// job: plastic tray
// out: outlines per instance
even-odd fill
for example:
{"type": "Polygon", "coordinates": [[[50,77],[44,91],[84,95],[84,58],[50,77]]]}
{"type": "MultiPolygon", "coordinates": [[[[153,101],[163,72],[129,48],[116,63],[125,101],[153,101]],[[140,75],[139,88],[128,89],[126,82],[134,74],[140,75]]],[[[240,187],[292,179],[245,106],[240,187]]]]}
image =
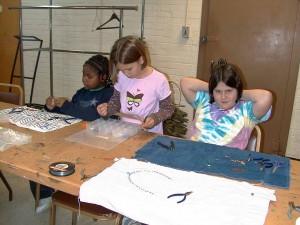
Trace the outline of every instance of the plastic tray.
{"type": "Polygon", "coordinates": [[[105,120],[101,118],[87,124],[86,129],[70,136],[65,139],[71,141],[107,150],[111,149],[115,146],[119,144],[130,137],[140,132],[142,130],[141,125],[113,119],[105,120]]]}

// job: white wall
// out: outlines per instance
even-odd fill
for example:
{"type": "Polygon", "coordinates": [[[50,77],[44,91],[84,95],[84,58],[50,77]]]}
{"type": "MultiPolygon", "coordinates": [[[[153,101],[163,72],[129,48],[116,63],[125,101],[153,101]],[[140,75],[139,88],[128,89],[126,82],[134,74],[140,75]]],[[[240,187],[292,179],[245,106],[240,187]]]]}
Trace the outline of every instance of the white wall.
{"type": "MultiPolygon", "coordinates": [[[[146,0],[145,13],[144,36],[149,46],[152,66],[166,74],[170,80],[178,84],[181,76],[196,76],[199,41],[202,0],[146,0]],[[189,25],[191,29],[190,39],[181,38],[181,29],[183,25],[189,25]]],[[[53,10],[53,47],[72,50],[79,50],[109,52],[111,46],[118,37],[118,30],[91,31],[109,18],[112,13],[112,10],[53,10]]],[[[82,54],[54,53],[54,95],[72,97],[75,91],[82,86],[81,80],[82,66],[84,62],[90,55],[82,54]]],[[[124,31],[123,36],[130,34],[141,35],[141,0],[89,0],[85,1],[73,0],[53,1],[53,4],[68,6],[80,5],[84,4],[89,6],[100,5],[138,5],[138,11],[124,11],[124,31]]],[[[44,47],[49,46],[49,14],[47,10],[23,10],[23,35],[33,35],[44,40],[44,47]]],[[[49,53],[42,52],[38,70],[33,102],[43,104],[46,98],[50,94],[49,61],[49,53]]],[[[287,155],[293,157],[300,158],[300,115],[300,82],[298,82],[294,111],[288,144],[287,155]]],[[[36,52],[25,52],[25,75],[29,76],[33,74],[36,52]]],[[[49,0],[40,0],[38,4],[33,0],[22,0],[22,4],[34,6],[41,5],[49,5],[49,0]]],[[[181,103],[186,106],[182,109],[188,113],[191,121],[193,110],[182,98],[181,103]]],[[[26,103],[29,99],[30,89],[30,82],[26,82],[26,103]]],[[[175,97],[178,104],[180,98],[178,89],[174,86],[175,97]]],[[[25,42],[25,48],[31,44],[25,42]]]]}
{"type": "Polygon", "coordinates": [[[300,77],[300,66],[299,69],[297,85],[295,96],[293,111],[291,121],[288,143],[287,147],[286,156],[295,158],[300,159],[300,77]]]}

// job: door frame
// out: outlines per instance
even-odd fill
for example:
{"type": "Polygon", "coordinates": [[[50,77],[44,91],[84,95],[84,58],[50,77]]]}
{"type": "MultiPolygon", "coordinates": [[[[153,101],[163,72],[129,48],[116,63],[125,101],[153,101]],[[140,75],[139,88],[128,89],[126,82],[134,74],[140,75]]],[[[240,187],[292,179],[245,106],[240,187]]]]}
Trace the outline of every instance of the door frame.
{"type": "MultiPolygon", "coordinates": [[[[289,106],[294,105],[294,101],[296,89],[298,75],[299,71],[300,57],[300,10],[299,3],[298,1],[297,13],[297,17],[295,25],[294,42],[292,52],[291,62],[290,67],[288,78],[287,90],[285,98],[285,105],[289,106]]],[[[210,0],[202,0],[202,10],[200,28],[199,48],[198,53],[197,78],[203,79],[204,73],[204,64],[205,60],[206,44],[201,42],[201,36],[208,36],[207,31],[209,12],[210,0]]],[[[279,138],[277,146],[277,152],[273,153],[280,155],[285,156],[286,149],[288,141],[290,127],[293,107],[285,107],[282,120],[280,125],[280,129],[279,138]]]]}

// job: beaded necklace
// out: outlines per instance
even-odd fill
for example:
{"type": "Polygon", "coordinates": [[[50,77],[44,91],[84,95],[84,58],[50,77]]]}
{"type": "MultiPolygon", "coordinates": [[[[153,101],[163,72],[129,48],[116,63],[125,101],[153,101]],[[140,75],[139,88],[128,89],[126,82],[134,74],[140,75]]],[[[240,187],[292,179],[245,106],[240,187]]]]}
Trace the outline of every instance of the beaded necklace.
{"type": "Polygon", "coordinates": [[[127,172],[128,176],[128,178],[129,182],[135,186],[142,191],[149,193],[153,195],[154,195],[154,193],[145,189],[141,187],[135,183],[133,181],[131,176],[134,174],[145,172],[148,173],[153,173],[158,174],[168,179],[169,180],[173,180],[170,177],[164,174],[157,171],[152,170],[148,170],[144,169],[146,170],[140,170],[131,172],[127,172]]]}

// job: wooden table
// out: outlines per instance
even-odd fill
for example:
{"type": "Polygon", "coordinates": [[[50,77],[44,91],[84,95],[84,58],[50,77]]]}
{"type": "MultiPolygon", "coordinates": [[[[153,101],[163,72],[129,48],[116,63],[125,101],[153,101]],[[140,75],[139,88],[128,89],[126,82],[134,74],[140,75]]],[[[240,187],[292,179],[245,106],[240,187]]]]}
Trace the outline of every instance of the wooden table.
{"type": "MultiPolygon", "coordinates": [[[[84,129],[84,121],[52,132],[42,133],[19,127],[9,123],[2,123],[0,126],[9,128],[32,136],[32,142],[18,147],[12,147],[0,153],[0,169],[13,174],[74,195],[79,195],[79,190],[82,183],[80,171],[85,168],[85,174],[92,174],[100,172],[113,164],[115,158],[119,158],[123,157],[128,158],[134,156],[136,151],[156,136],[156,134],[143,131],[127,140],[110,150],[105,150],[76,143],[64,140],[65,138],[84,129]],[[49,174],[49,164],[59,161],[69,161],[75,164],[75,173],[69,176],[63,177],[56,177],[49,174]]],[[[295,160],[291,160],[291,180],[290,189],[269,188],[274,190],[278,201],[270,203],[269,212],[266,219],[265,225],[294,225],[297,217],[300,217],[300,212],[292,211],[293,219],[289,219],[287,215],[289,201],[294,201],[296,205],[300,203],[300,162],[295,160]]],[[[0,109],[9,108],[13,107],[12,105],[0,102],[0,109]]]]}

